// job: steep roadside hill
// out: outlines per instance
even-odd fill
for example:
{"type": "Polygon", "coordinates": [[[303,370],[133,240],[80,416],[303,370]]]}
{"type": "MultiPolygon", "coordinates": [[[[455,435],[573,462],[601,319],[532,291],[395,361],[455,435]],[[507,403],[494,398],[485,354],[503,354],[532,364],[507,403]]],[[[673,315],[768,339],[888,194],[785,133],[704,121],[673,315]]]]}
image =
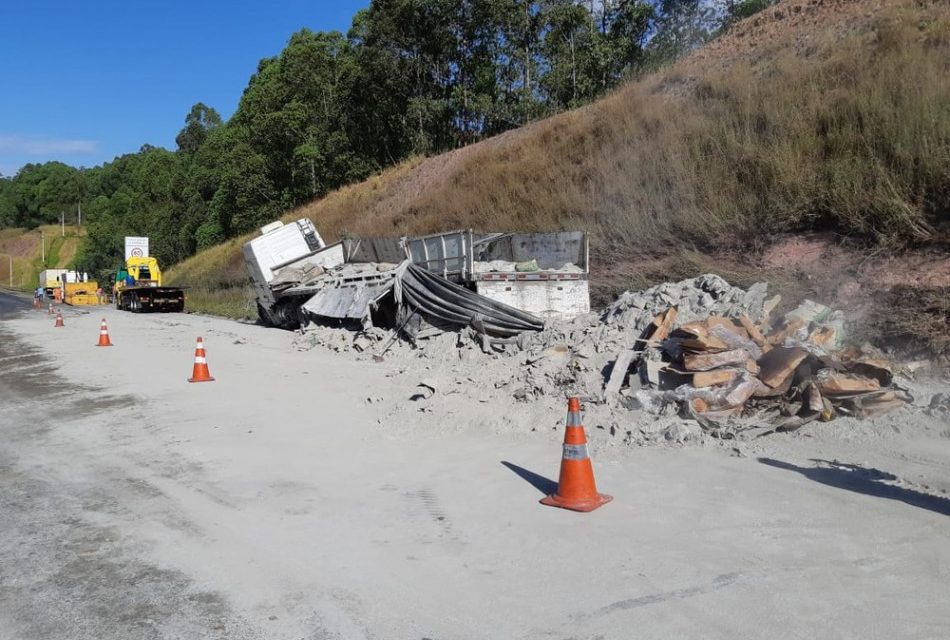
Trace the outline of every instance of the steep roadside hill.
{"type": "MultiPolygon", "coordinates": [[[[888,283],[888,289],[874,291],[878,303],[893,294],[906,305],[906,289],[922,288],[940,298],[950,283],[947,246],[950,193],[950,4],[933,0],[787,0],[736,25],[730,32],[668,69],[627,85],[594,104],[441,156],[414,160],[291,212],[285,218],[310,217],[330,240],[344,234],[383,236],[471,227],[488,230],[588,229],[591,233],[596,301],[603,302],[618,290],[713,269],[741,283],[765,277],[794,297],[809,295],[852,307],[856,316],[874,316],[867,283],[888,283]],[[913,268],[927,276],[909,277],[913,268]]],[[[243,279],[238,240],[181,264],[171,274],[177,280],[227,287],[243,279]]],[[[939,306],[919,311],[938,315],[947,309],[939,306]]],[[[915,332],[905,327],[892,329],[897,334],[915,332]]]]}
{"type": "Polygon", "coordinates": [[[0,229],[0,287],[9,287],[11,282],[10,275],[10,260],[12,256],[13,272],[13,289],[28,290],[36,288],[38,273],[46,268],[74,268],[73,262],[78,250],[81,236],[85,234],[85,228],[77,230],[74,226],[63,232],[59,225],[44,225],[32,230],[16,229],[0,229]]]}

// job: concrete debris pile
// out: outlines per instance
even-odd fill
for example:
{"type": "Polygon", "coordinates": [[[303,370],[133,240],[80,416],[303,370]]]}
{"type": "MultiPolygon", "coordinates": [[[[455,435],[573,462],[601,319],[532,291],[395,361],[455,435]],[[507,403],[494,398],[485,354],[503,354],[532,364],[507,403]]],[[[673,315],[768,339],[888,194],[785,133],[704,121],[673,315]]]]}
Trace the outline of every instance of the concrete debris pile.
{"type": "Polygon", "coordinates": [[[296,340],[301,350],[319,345],[343,352],[354,351],[358,359],[422,360],[424,368],[445,375],[445,384],[461,386],[485,401],[506,396],[520,403],[562,403],[565,394],[585,397],[592,418],[612,431],[619,430],[632,442],[695,439],[694,424],[715,436],[742,425],[774,431],[791,431],[814,420],[826,421],[838,416],[871,417],[901,406],[910,398],[893,384],[893,370],[880,354],[844,347],[844,317],[828,308],[809,300],[776,321],[771,318],[781,298],[768,296],[766,284],[756,284],[745,290],[709,274],[675,283],[665,283],[640,292],[625,292],[601,314],[585,314],[566,321],[548,320],[542,329],[499,339],[469,327],[454,330],[424,324],[410,339],[399,339],[399,333],[372,327],[362,332],[312,325],[296,340]],[[648,414],[649,429],[630,434],[633,412],[648,414]]]}
{"type": "Polygon", "coordinates": [[[772,326],[769,322],[769,305],[765,305],[763,316],[754,321],[745,312],[733,317],[715,315],[679,324],[677,307],[673,306],[656,316],[638,342],[643,347],[619,354],[607,388],[608,396],[617,386],[617,378],[632,369],[634,382],[626,391],[641,400],[678,402],[684,414],[694,418],[703,426],[713,430],[738,418],[749,418],[761,426],[763,422],[777,431],[792,431],[814,420],[828,421],[837,416],[874,417],[904,405],[910,399],[904,391],[892,387],[893,372],[889,364],[875,354],[843,346],[844,316],[822,305],[807,300],[772,326]]]}
{"type": "Polygon", "coordinates": [[[676,283],[664,283],[640,292],[625,292],[603,312],[602,318],[604,325],[617,326],[638,331],[645,329],[659,312],[671,307],[677,307],[677,318],[679,322],[691,322],[701,320],[711,315],[733,317],[745,314],[757,320],[761,320],[770,313],[779,300],[775,298],[767,301],[767,284],[757,282],[747,290],[732,286],[721,277],[713,274],[706,274],[695,278],[676,283]]]}

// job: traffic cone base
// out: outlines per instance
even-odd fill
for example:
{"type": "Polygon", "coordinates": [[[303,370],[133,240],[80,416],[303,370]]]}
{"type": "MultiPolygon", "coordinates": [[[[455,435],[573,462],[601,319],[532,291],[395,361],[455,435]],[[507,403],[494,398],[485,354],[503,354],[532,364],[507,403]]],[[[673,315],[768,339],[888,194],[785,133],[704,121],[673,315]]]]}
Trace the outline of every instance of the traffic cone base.
{"type": "Polygon", "coordinates": [[[613,496],[602,494],[597,494],[593,500],[585,500],[567,501],[556,494],[552,494],[540,500],[541,504],[547,505],[580,512],[590,512],[611,501],[613,496]]]}
{"type": "Polygon", "coordinates": [[[97,347],[109,347],[113,346],[110,339],[108,332],[107,324],[104,318],[101,323],[100,331],[99,340],[97,347]]]}
{"type": "Polygon", "coordinates": [[[590,512],[611,501],[613,496],[597,493],[592,466],[589,456],[585,431],[580,419],[580,404],[578,398],[569,398],[568,414],[558,486],[557,492],[542,499],[540,504],[581,512],[590,512]]]}
{"type": "Polygon", "coordinates": [[[196,345],[195,358],[192,377],[188,379],[188,382],[193,383],[199,382],[214,381],[214,378],[210,376],[203,343],[203,339],[199,337],[196,345]]]}

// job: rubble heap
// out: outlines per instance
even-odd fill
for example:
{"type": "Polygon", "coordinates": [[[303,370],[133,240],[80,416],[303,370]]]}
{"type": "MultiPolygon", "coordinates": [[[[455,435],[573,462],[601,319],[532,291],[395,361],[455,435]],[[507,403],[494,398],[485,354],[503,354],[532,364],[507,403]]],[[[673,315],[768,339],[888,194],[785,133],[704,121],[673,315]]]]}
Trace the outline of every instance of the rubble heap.
{"type": "Polygon", "coordinates": [[[320,345],[339,351],[354,351],[358,359],[424,360],[424,368],[439,373],[445,384],[460,385],[484,400],[506,396],[522,403],[543,401],[559,407],[565,394],[584,397],[596,419],[619,428],[631,420],[631,410],[662,416],[664,426],[696,421],[709,433],[743,422],[778,431],[794,430],[813,420],[829,420],[840,414],[866,418],[899,407],[909,398],[892,384],[892,370],[880,355],[844,347],[844,315],[810,300],[774,322],[771,318],[781,298],[769,297],[764,282],[745,289],[733,286],[717,275],[708,275],[624,294],[600,314],[585,314],[568,321],[547,321],[542,331],[528,331],[509,339],[491,339],[470,327],[455,331],[430,326],[420,328],[413,341],[399,340],[397,333],[376,328],[358,332],[312,324],[297,341],[301,350],[320,345]]]}
{"type": "MultiPolygon", "coordinates": [[[[709,428],[741,416],[767,422],[778,431],[794,430],[814,420],[828,421],[841,414],[862,418],[878,415],[903,405],[910,398],[900,389],[889,389],[894,375],[889,363],[855,348],[843,348],[843,315],[822,305],[807,300],[771,327],[768,318],[768,304],[764,316],[755,322],[744,312],[733,318],[713,314],[702,320],[677,324],[678,310],[675,306],[657,315],[642,336],[643,349],[633,352],[632,366],[615,372],[622,375],[630,368],[636,369],[636,387],[659,393],[662,398],[680,402],[685,413],[709,428]]],[[[621,356],[616,364],[626,367],[621,356]]]]}

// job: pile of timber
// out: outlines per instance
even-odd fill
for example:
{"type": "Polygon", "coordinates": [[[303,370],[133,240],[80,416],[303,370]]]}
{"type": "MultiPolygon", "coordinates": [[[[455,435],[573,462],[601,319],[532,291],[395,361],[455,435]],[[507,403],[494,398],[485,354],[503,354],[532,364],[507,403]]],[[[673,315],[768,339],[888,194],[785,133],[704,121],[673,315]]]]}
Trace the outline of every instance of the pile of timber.
{"type": "Polygon", "coordinates": [[[643,382],[657,388],[675,389],[677,397],[686,404],[687,411],[702,422],[717,423],[742,416],[774,415],[772,424],[782,431],[793,430],[814,420],[828,421],[840,415],[864,418],[879,415],[902,406],[909,398],[901,390],[890,388],[893,378],[892,366],[882,359],[870,357],[856,348],[841,348],[843,326],[841,316],[831,318],[815,309],[831,310],[807,301],[804,305],[791,312],[770,329],[766,317],[757,325],[744,315],[734,318],[711,316],[702,321],[676,326],[677,308],[671,308],[657,316],[639,340],[647,345],[639,365],[643,382]]]}

